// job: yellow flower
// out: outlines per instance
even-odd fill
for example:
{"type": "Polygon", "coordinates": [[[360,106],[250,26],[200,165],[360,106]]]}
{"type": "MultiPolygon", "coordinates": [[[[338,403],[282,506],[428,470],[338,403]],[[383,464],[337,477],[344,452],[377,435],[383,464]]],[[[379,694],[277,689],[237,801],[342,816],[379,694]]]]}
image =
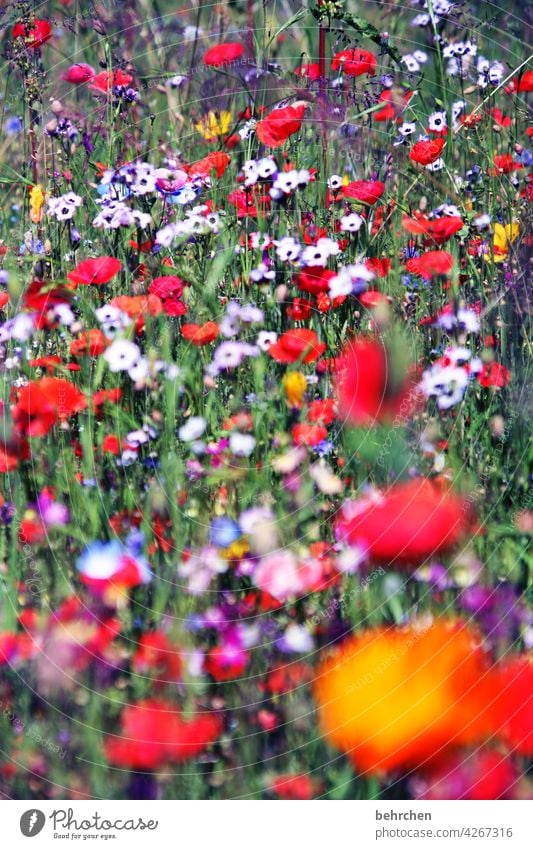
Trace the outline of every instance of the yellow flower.
{"type": "Polygon", "coordinates": [[[223,111],[219,112],[209,111],[207,115],[194,124],[195,129],[199,132],[206,141],[212,141],[219,137],[223,137],[228,135],[231,127],[232,115],[230,111],[223,111]]]}
{"type": "Polygon", "coordinates": [[[291,407],[301,408],[304,396],[307,386],[307,382],[306,377],[300,372],[296,371],[292,371],[287,373],[283,379],[283,383],[288,403],[291,407]]]}
{"type": "Polygon", "coordinates": [[[41,221],[42,213],[42,208],[45,196],[40,183],[31,188],[30,193],[30,218],[33,223],[38,223],[41,221]]]}
{"type": "Polygon", "coordinates": [[[503,262],[507,257],[510,245],[515,241],[519,233],[519,226],[517,222],[505,225],[497,223],[494,225],[493,246],[493,262],[498,263],[503,262]]]}
{"type": "Polygon", "coordinates": [[[227,548],[220,551],[220,554],[222,558],[229,561],[242,559],[249,551],[249,546],[247,538],[242,537],[235,541],[227,548]]]}

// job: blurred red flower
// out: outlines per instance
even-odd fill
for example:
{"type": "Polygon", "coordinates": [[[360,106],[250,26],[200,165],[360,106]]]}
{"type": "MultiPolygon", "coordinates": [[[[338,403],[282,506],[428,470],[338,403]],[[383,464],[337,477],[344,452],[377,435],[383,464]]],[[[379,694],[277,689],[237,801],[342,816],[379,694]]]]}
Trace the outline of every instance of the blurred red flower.
{"type": "Polygon", "coordinates": [[[377,59],[371,52],[358,48],[342,50],[334,55],[331,65],[334,71],[341,70],[348,76],[374,75],[377,65],[377,59]]]}
{"type": "Polygon", "coordinates": [[[185,720],[174,704],[162,699],[145,699],[124,709],[121,716],[121,727],[120,736],[110,735],[104,746],[105,753],[111,764],[127,769],[136,770],[154,770],[168,763],[180,763],[194,758],[214,742],[221,733],[222,723],[218,717],[210,713],[198,715],[190,719],[185,720]]]}
{"type": "Polygon", "coordinates": [[[75,269],[67,274],[67,278],[72,282],[78,285],[103,285],[110,281],[122,268],[122,264],[119,260],[109,256],[88,259],[79,263],[75,269]]]}
{"type": "Polygon", "coordinates": [[[339,418],[346,419],[352,424],[357,426],[374,424],[392,420],[395,415],[402,414],[404,419],[413,412],[419,399],[414,373],[406,376],[404,372],[395,375],[386,349],[381,343],[369,338],[362,338],[349,343],[336,361],[336,386],[339,408],[339,418]]]}
{"type": "Polygon", "coordinates": [[[511,379],[511,372],[504,366],[497,362],[494,361],[489,363],[484,363],[481,371],[478,376],[479,383],[484,387],[493,387],[502,388],[508,385],[511,379]]]}
{"type": "Polygon", "coordinates": [[[305,328],[297,328],[299,329],[290,330],[280,336],[277,341],[269,346],[268,353],[275,360],[282,363],[293,363],[299,361],[306,363],[314,362],[326,350],[326,344],[319,342],[316,332],[305,328]]]}
{"type": "Polygon", "coordinates": [[[357,200],[365,204],[372,205],[376,203],[383,195],[385,188],[384,182],[378,181],[372,181],[358,180],[350,183],[343,187],[342,194],[344,198],[357,200]]]}
{"type": "Polygon", "coordinates": [[[265,118],[259,121],[256,125],[256,135],[263,144],[273,147],[278,147],[284,143],[290,136],[296,133],[300,130],[304,118],[306,103],[298,103],[298,104],[276,109],[265,118]]]}
{"type": "Polygon", "coordinates": [[[424,166],[432,164],[440,157],[445,145],[445,141],[442,137],[428,141],[419,141],[415,143],[411,149],[409,156],[411,160],[424,166]]]}
{"type": "Polygon", "coordinates": [[[26,436],[37,437],[46,435],[59,420],[65,420],[87,407],[87,398],[73,384],[62,378],[45,377],[35,381],[31,381],[22,388],[18,394],[17,399],[12,411],[14,425],[18,433],[26,436]]]}
{"type": "Polygon", "coordinates": [[[242,57],[244,53],[244,47],[242,43],[238,42],[226,42],[209,48],[204,55],[203,60],[204,64],[211,67],[218,67],[235,61],[242,57]]]}
{"type": "Polygon", "coordinates": [[[393,484],[387,491],[346,503],[341,510],[336,526],[338,535],[352,545],[362,547],[371,561],[387,564],[398,564],[419,565],[428,558],[455,546],[473,527],[473,515],[468,501],[448,490],[443,490],[426,478],[418,478],[410,481],[393,484]]]}
{"type": "Polygon", "coordinates": [[[95,77],[95,70],[91,65],[84,63],[79,63],[71,65],[67,71],[61,74],[61,79],[67,82],[77,85],[85,83],[91,80],[95,77]]]}
{"type": "Polygon", "coordinates": [[[35,19],[34,24],[28,24],[19,22],[13,27],[12,34],[13,38],[23,38],[28,48],[36,50],[46,43],[52,36],[52,29],[51,25],[47,20],[41,19],[35,19]]]}
{"type": "Polygon", "coordinates": [[[446,275],[450,273],[452,269],[454,260],[452,255],[445,251],[436,250],[427,252],[420,256],[409,259],[406,264],[406,268],[408,272],[417,274],[427,279],[431,279],[431,277],[441,275],[446,275]]]}

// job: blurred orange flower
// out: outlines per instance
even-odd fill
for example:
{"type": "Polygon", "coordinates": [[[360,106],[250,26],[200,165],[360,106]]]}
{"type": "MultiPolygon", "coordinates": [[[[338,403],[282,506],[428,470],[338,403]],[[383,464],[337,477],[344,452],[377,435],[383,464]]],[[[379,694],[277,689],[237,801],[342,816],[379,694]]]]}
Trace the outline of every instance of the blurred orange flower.
{"type": "Polygon", "coordinates": [[[487,685],[491,681],[489,661],[475,632],[457,620],[442,620],[425,627],[421,625],[384,629],[371,629],[349,640],[319,666],[314,694],[318,703],[321,726],[329,742],[348,754],[360,772],[378,773],[400,768],[418,766],[447,752],[451,746],[477,743],[489,734],[489,713],[485,706],[491,702],[487,685]]]}

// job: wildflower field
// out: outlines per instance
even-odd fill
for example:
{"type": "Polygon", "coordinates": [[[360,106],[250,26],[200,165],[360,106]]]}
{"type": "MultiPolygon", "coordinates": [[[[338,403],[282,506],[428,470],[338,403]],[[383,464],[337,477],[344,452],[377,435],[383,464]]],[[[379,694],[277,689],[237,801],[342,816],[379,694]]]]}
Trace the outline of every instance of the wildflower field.
{"type": "Polygon", "coordinates": [[[174,4],[164,0],[22,0],[1,5],[2,75],[0,82],[0,796],[5,799],[527,799],[533,797],[533,599],[529,543],[533,530],[531,421],[533,417],[531,310],[533,67],[528,58],[533,16],[526,4],[410,0],[406,3],[344,0],[257,0],[174,4]]]}

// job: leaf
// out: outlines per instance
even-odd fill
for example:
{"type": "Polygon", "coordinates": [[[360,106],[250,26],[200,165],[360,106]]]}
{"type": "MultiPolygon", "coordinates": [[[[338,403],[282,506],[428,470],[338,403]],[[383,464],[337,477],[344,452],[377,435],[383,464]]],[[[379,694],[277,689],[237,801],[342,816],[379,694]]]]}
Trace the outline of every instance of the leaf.
{"type": "Polygon", "coordinates": [[[270,44],[274,41],[287,29],[304,18],[307,14],[308,10],[305,8],[300,8],[297,12],[284,23],[270,38],[266,43],[265,48],[270,46],[270,44]]]}

